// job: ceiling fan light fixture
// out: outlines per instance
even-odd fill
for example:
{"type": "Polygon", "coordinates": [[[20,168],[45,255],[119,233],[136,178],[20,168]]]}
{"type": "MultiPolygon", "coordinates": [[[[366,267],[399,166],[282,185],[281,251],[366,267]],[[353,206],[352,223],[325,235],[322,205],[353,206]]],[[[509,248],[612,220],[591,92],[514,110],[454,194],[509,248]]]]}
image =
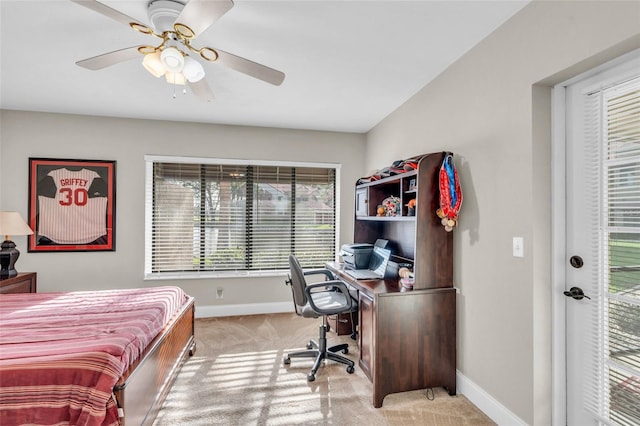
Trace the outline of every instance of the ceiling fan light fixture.
{"type": "Polygon", "coordinates": [[[147,35],[151,35],[154,34],[154,30],[149,27],[143,24],[135,22],[133,22],[129,23],[130,27],[139,32],[147,35]]]}
{"type": "Polygon", "coordinates": [[[164,75],[167,71],[165,66],[161,60],[161,56],[160,52],[153,52],[155,53],[146,54],[144,58],[142,63],[145,68],[149,73],[158,78],[164,75]]]}
{"type": "Polygon", "coordinates": [[[173,47],[168,47],[161,51],[161,60],[164,65],[168,71],[175,73],[181,72],[184,66],[185,60],[183,55],[177,48],[173,47]]]}
{"type": "Polygon", "coordinates": [[[219,55],[218,54],[215,50],[209,47],[204,47],[199,50],[199,52],[200,56],[204,59],[208,61],[213,62],[217,60],[219,55]]]}
{"type": "Polygon", "coordinates": [[[195,36],[195,32],[189,27],[188,26],[181,23],[175,23],[174,25],[174,29],[182,38],[187,39],[193,39],[195,36]]]}
{"type": "Polygon", "coordinates": [[[194,83],[201,80],[205,75],[204,69],[200,63],[192,58],[187,56],[185,59],[185,63],[182,72],[186,78],[190,83],[194,83]]]}
{"type": "Polygon", "coordinates": [[[141,46],[140,46],[137,48],[138,52],[144,55],[146,55],[152,53],[158,52],[160,51],[157,47],[145,45],[141,46]]]}
{"type": "Polygon", "coordinates": [[[175,73],[168,70],[165,74],[165,78],[167,82],[168,83],[178,85],[185,85],[186,83],[186,79],[184,75],[180,72],[175,73]]]}

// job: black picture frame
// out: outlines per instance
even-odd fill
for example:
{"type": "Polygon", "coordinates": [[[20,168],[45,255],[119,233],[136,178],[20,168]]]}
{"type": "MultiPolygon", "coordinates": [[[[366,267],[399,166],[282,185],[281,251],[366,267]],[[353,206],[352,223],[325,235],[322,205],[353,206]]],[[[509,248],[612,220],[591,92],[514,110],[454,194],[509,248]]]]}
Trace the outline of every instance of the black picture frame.
{"type": "Polygon", "coordinates": [[[28,239],[28,252],[108,251],[115,251],[116,197],[116,161],[37,158],[29,158],[29,225],[34,232],[28,239]]]}

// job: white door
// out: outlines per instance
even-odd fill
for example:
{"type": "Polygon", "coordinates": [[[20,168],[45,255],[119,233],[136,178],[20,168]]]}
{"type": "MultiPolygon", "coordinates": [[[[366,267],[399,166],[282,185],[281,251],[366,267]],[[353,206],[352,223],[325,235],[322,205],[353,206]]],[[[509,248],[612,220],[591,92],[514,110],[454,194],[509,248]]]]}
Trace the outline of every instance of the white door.
{"type": "Polygon", "coordinates": [[[587,79],[566,86],[566,223],[565,281],[566,345],[566,424],[581,426],[603,424],[640,425],[640,58],[636,58],[587,79]]]}

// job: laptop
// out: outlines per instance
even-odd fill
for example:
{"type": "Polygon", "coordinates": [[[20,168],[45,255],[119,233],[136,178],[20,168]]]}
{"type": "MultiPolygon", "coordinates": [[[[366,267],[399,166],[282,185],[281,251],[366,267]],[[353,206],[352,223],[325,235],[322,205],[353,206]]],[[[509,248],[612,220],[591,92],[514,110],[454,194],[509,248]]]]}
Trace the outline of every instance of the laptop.
{"type": "Polygon", "coordinates": [[[356,279],[384,279],[385,274],[391,253],[391,250],[375,246],[372,253],[368,269],[348,270],[344,270],[348,275],[356,279]]]}

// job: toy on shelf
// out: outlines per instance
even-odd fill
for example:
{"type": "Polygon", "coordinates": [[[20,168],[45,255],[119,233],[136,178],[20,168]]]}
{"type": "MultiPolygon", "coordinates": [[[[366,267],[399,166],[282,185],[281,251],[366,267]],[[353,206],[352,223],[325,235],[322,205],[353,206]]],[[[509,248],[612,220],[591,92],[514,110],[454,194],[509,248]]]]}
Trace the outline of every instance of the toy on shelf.
{"type": "Polygon", "coordinates": [[[416,199],[415,198],[410,200],[409,201],[407,205],[407,215],[410,216],[415,216],[416,199]]]}
{"type": "Polygon", "coordinates": [[[400,276],[400,282],[403,287],[410,289],[412,289],[414,284],[414,274],[409,268],[405,267],[401,267],[398,271],[398,275],[400,276]]]}
{"type": "Polygon", "coordinates": [[[393,217],[398,215],[400,211],[400,199],[395,196],[390,196],[383,200],[382,204],[385,209],[385,216],[393,217]]]}

